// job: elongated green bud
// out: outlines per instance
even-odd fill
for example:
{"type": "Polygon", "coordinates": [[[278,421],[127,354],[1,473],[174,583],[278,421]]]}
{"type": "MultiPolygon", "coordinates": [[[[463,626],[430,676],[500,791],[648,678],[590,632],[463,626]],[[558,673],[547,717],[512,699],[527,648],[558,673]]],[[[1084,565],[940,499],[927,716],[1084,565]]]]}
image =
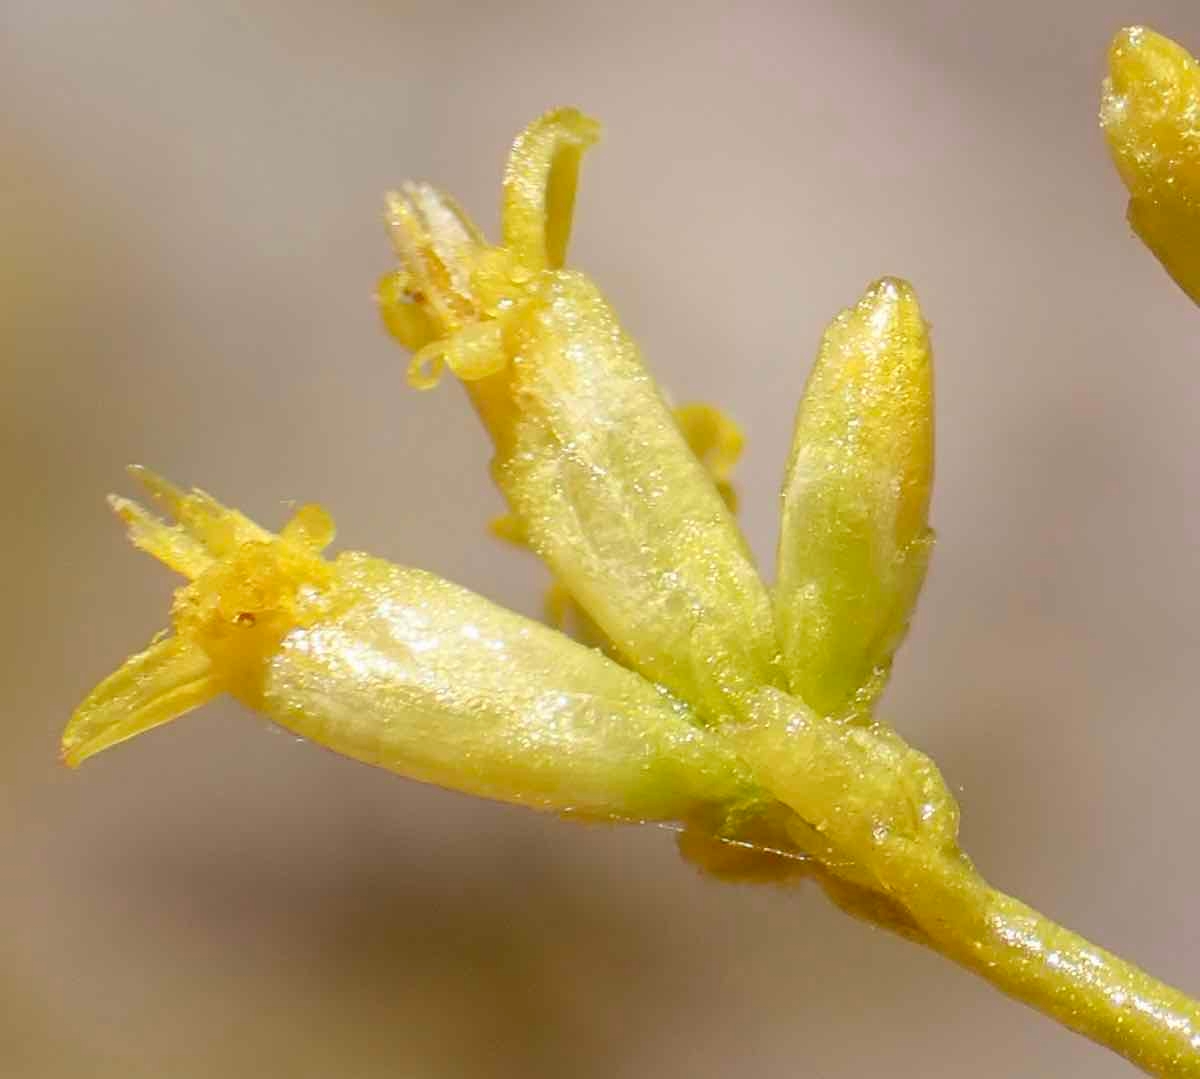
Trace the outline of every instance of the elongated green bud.
{"type": "Polygon", "coordinates": [[[855,308],[843,312],[827,329],[799,411],[783,492],[775,605],[778,629],[792,690],[822,715],[854,714],[867,709],[885,682],[893,654],[905,634],[933,543],[927,524],[933,454],[932,373],[927,330],[912,289],[904,281],[888,278],[874,284],[855,308]]]}

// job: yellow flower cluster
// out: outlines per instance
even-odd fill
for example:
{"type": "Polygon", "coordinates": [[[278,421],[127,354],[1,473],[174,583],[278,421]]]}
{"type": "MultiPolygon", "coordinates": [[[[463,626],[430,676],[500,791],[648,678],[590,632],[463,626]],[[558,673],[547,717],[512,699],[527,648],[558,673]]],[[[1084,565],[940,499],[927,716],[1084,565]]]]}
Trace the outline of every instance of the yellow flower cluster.
{"type": "MultiPolygon", "coordinates": [[[[361,761],[478,795],[594,819],[674,822],[683,854],[716,875],[748,879],[809,872],[846,911],[927,945],[1157,1074],[1200,1075],[1200,1006],[987,885],[958,846],[958,807],[933,763],[872,714],[917,600],[934,540],[927,524],[933,460],[933,390],[928,330],[910,285],[881,279],[828,327],[799,410],[784,482],[775,585],[764,584],[735,521],[730,471],[742,445],[738,429],[710,406],[670,407],[594,282],[565,263],[581,155],[598,139],[598,125],[574,109],[554,109],[516,139],[504,177],[501,242],[491,245],[449,195],[414,183],[388,197],[388,224],[401,267],[382,281],[378,297],[386,326],[412,353],[411,384],[429,389],[447,370],[461,381],[493,444],[492,474],[510,509],[494,531],[533,550],[554,573],[557,620],[579,622],[594,649],[431,575],[352,552],[324,558],[334,525],[323,509],[305,506],[275,535],[198,491],[186,493],[143,470],[139,477],[176,525],[114,498],[134,543],[188,578],[172,608],[173,629],[96,688],[68,725],[62,751],[71,764],[227,692],[286,728],[361,761]]],[[[1102,116],[1130,194],[1130,221],[1183,287],[1200,298],[1200,74],[1193,59],[1167,40],[1137,29],[1116,39],[1102,116]]]]}

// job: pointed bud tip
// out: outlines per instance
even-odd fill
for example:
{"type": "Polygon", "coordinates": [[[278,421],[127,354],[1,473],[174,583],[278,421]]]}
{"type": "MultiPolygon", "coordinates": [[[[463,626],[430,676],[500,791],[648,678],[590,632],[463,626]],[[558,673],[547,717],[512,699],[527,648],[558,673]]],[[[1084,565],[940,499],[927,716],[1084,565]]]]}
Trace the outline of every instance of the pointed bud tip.
{"type": "Polygon", "coordinates": [[[916,294],[910,283],[899,277],[885,276],[872,283],[864,294],[863,301],[871,306],[901,313],[906,309],[916,305],[916,294]]]}
{"type": "Polygon", "coordinates": [[[1200,65],[1182,46],[1143,27],[1130,27],[1116,34],[1109,53],[1111,75],[1104,83],[1100,119],[1117,170],[1130,196],[1128,219],[1132,228],[1189,296],[1200,302],[1200,147],[1195,118],[1200,114],[1200,65]]]}
{"type": "Polygon", "coordinates": [[[1200,68],[1186,49],[1170,39],[1142,26],[1124,28],[1113,38],[1108,55],[1109,77],[1104,81],[1100,114],[1101,123],[1118,158],[1129,158],[1122,172],[1140,172],[1182,140],[1186,142],[1192,127],[1191,115],[1193,103],[1200,88],[1200,68]]]}
{"type": "Polygon", "coordinates": [[[904,279],[899,277],[888,275],[877,280],[868,288],[867,296],[877,296],[883,301],[895,303],[907,301],[915,299],[914,291],[910,283],[904,279]]]}
{"type": "Polygon", "coordinates": [[[1132,26],[1121,29],[1114,37],[1109,47],[1108,60],[1112,89],[1116,94],[1126,94],[1157,86],[1168,85],[1176,79],[1181,63],[1186,64],[1191,58],[1183,48],[1170,39],[1143,26],[1132,26]]]}
{"type": "Polygon", "coordinates": [[[901,278],[889,276],[879,279],[869,287],[855,308],[855,316],[869,327],[875,336],[893,336],[898,334],[910,338],[920,337],[925,334],[926,326],[915,291],[907,281],[901,278]]]}

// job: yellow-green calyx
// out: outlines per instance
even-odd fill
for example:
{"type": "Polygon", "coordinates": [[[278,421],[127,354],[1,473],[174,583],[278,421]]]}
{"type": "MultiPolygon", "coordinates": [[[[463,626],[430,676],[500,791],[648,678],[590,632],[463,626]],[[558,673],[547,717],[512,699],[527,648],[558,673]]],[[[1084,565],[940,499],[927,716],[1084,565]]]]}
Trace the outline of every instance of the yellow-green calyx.
{"type": "MultiPolygon", "coordinates": [[[[912,615],[934,542],[927,521],[933,472],[933,385],[929,331],[911,285],[881,278],[827,328],[800,404],[783,487],[775,585],[764,583],[736,521],[731,472],[743,445],[738,427],[709,405],[670,406],[596,284],[565,262],[581,156],[598,138],[598,125],[574,109],[556,109],[533,122],[515,141],[504,176],[501,241],[491,244],[452,198],[425,184],[408,184],[387,198],[387,221],[400,266],[381,281],[378,298],[386,328],[413,354],[408,378],[430,389],[447,370],[462,383],[493,444],[492,475],[509,507],[492,531],[540,556],[554,575],[547,611],[583,641],[519,616],[434,576],[355,553],[324,557],[334,526],[322,509],[307,506],[275,535],[199,492],[184,493],[144,471],[140,478],[178,524],[163,522],[127,500],[113,500],[135,543],[188,578],[173,607],[173,628],[96,688],[68,725],[62,749],[70,765],[226,692],[283,726],[346,755],[419,780],[575,817],[670,823],[685,857],[716,877],[746,881],[809,875],[847,912],[936,950],[1156,1075],[1200,1075],[1200,1005],[988,886],[958,846],[959,808],[935,765],[874,714],[912,615]]],[[[1145,31],[1128,31],[1116,41],[1104,120],[1131,197],[1130,220],[1184,287],[1197,296],[1197,66],[1181,49],[1145,31]]]]}

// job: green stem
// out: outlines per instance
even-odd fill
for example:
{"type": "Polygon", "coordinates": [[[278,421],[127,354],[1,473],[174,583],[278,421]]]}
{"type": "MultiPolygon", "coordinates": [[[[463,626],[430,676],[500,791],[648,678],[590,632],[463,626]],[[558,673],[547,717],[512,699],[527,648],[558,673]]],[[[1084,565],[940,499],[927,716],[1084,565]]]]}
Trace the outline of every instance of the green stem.
{"type": "Polygon", "coordinates": [[[934,860],[916,844],[896,844],[886,874],[902,893],[901,901],[937,951],[985,978],[1002,992],[1045,1013],[1071,1029],[1116,1052],[1152,1075],[1200,1077],[1200,1003],[988,885],[963,858],[945,857],[934,860]]]}
{"type": "Polygon", "coordinates": [[[733,746],[764,784],[793,814],[783,825],[794,844],[820,864],[824,888],[843,910],[926,945],[985,978],[999,989],[1116,1052],[1153,1075],[1200,1077],[1200,1004],[988,885],[957,846],[958,809],[934,763],[881,723],[863,728],[818,716],[793,696],[764,688],[747,704],[748,721],[726,728],[733,746]]]}

